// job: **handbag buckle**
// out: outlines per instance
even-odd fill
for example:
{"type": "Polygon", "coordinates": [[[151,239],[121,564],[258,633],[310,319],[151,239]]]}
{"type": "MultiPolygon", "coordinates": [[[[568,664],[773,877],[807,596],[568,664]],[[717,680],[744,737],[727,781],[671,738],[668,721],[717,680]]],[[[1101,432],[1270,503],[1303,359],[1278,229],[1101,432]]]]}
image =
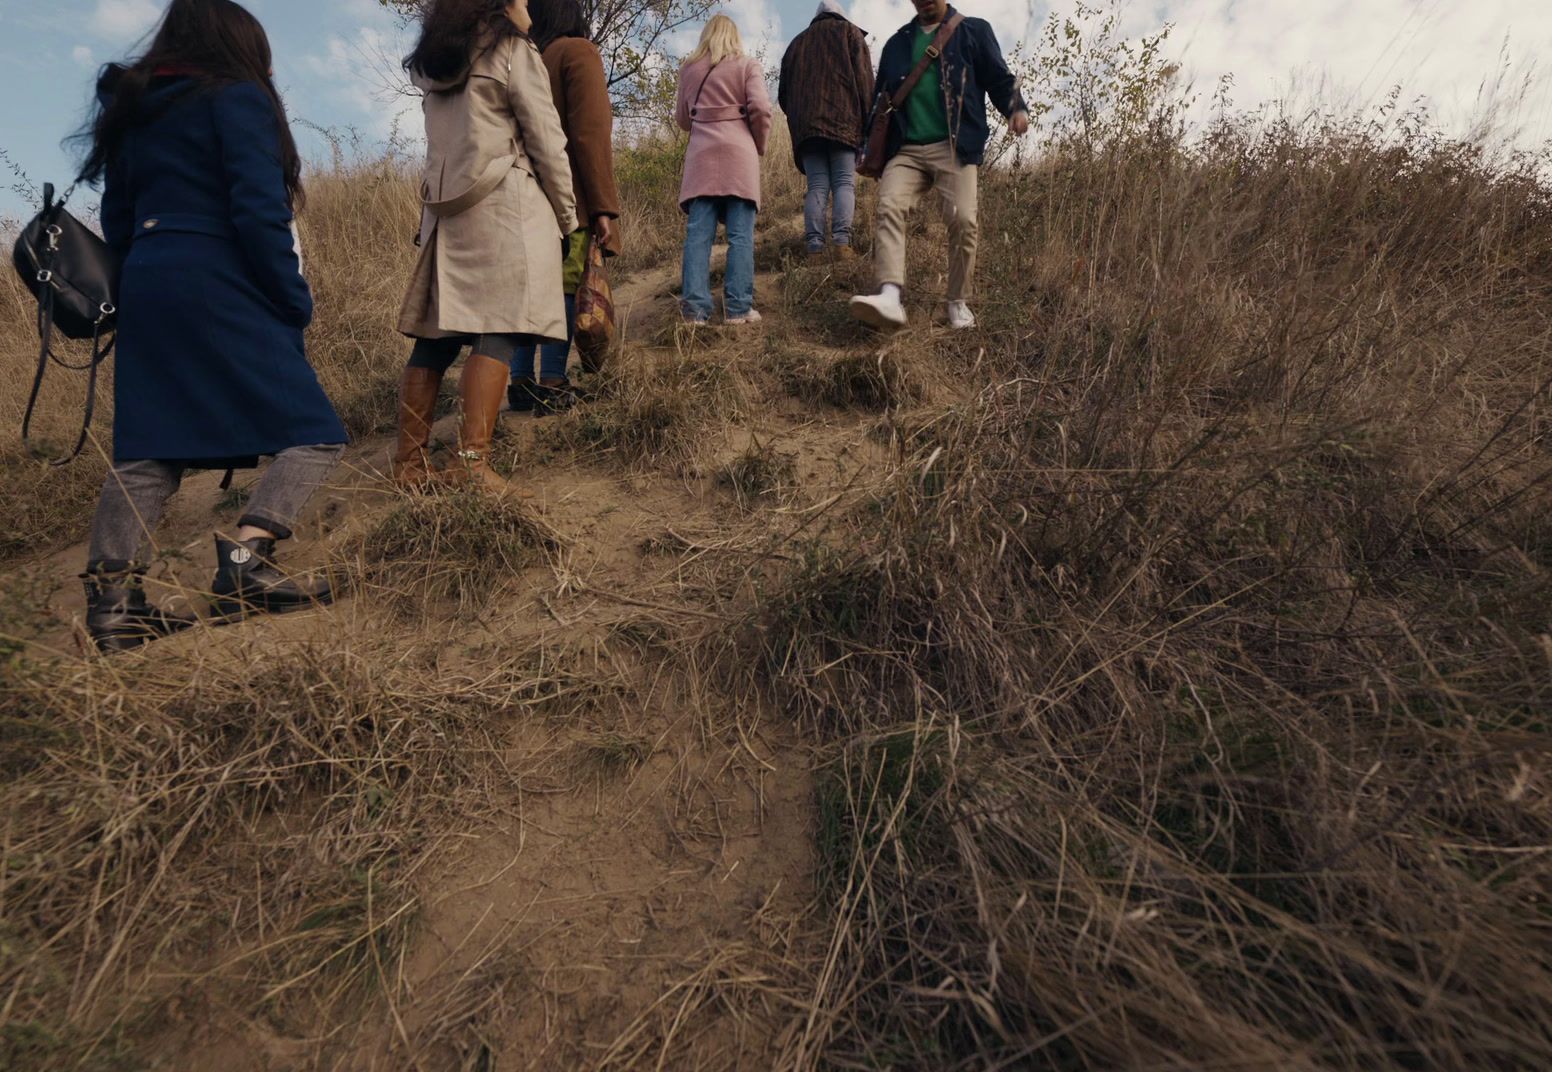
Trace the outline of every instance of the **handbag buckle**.
{"type": "Polygon", "coordinates": [[[57,224],[50,224],[45,229],[45,233],[48,239],[48,248],[50,252],[58,251],[59,246],[59,239],[62,235],[62,230],[57,224]]]}
{"type": "Polygon", "coordinates": [[[53,277],[52,271],[47,269],[40,269],[36,276],[37,282],[44,284],[49,284],[53,277]]]}
{"type": "Polygon", "coordinates": [[[116,307],[111,303],[105,302],[100,304],[99,309],[100,314],[98,322],[112,316],[117,312],[116,307]]]}
{"type": "Polygon", "coordinates": [[[928,58],[934,60],[938,59],[942,54],[940,49],[933,45],[929,45],[925,53],[928,58]]]}

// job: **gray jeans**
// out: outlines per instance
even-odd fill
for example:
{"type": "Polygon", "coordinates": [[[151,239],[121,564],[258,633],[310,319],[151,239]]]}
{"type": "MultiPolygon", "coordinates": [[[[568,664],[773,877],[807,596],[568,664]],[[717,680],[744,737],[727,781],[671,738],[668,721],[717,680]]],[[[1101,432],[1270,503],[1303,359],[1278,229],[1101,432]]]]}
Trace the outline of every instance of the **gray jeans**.
{"type": "MultiPolygon", "coordinates": [[[[106,478],[91,528],[89,564],[137,562],[144,542],[149,539],[162,517],[168,500],[178,488],[187,468],[182,463],[153,460],[116,461],[106,478]]],[[[260,480],[238,524],[266,529],[282,539],[291,537],[293,523],[311,495],[330,475],[344,450],[343,443],[292,447],[277,455],[260,480]]]]}
{"type": "Polygon", "coordinates": [[[809,252],[822,251],[828,238],[839,246],[850,245],[855,205],[855,175],[856,151],[836,143],[814,140],[805,144],[802,152],[803,168],[807,181],[804,215],[806,246],[809,252]],[[833,194],[833,213],[829,212],[833,194]],[[828,215],[830,226],[826,226],[828,215]]]}

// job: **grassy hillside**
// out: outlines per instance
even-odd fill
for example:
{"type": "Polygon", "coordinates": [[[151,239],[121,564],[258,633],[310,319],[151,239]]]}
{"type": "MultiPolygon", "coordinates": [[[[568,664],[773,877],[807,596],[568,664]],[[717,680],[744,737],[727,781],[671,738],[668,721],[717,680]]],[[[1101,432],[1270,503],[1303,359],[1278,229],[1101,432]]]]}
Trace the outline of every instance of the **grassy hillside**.
{"type": "MultiPolygon", "coordinates": [[[[190,1051],[235,1068],[1027,1068],[1532,1069],[1552,1064],[1551,731],[1552,192],[1530,161],[1495,157],[1404,120],[1227,118],[1188,138],[1164,111],[1145,108],[987,172],[982,195],[981,329],[952,336],[925,327],[942,290],[941,225],[924,213],[911,252],[917,332],[883,341],[851,324],[843,303],[867,269],[810,265],[798,255],[798,186],[783,146],[772,149],[758,260],[767,327],[753,335],[640,323],[590,405],[561,419],[506,428],[503,465],[547,488],[540,511],[382,492],[364,462],[314,545],[358,586],[331,615],[194,637],[106,664],[47,642],[74,605],[46,592],[64,569],[39,558],[81,534],[101,462],[49,473],[11,448],[0,459],[5,595],[0,604],[0,1066],[22,1068],[169,1068],[190,1051]],[[520,846],[476,874],[440,869],[449,844],[479,843],[519,813],[516,847],[555,834],[560,848],[530,875],[520,846]],[[453,928],[445,904],[490,888],[502,929],[453,928]],[[597,892],[611,862],[646,894],[640,922],[597,892]],[[620,837],[646,816],[665,824],[651,856],[620,837]]],[[[416,226],[412,184],[386,164],[315,174],[303,233],[321,312],[308,343],[326,387],[359,437],[387,431],[404,343],[390,331],[416,226]]],[[[629,272],[661,293],[677,252],[675,145],[624,153],[629,272]]],[[[13,381],[28,360],[19,299],[7,281],[0,360],[13,381]]]]}

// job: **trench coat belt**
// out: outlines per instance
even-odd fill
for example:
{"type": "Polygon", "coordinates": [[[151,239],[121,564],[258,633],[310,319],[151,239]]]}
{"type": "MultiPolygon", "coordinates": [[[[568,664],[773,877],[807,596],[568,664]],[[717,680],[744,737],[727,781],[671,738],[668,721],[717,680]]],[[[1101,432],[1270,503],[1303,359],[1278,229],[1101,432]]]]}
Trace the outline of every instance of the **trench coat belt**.
{"type": "Polygon", "coordinates": [[[464,192],[452,198],[440,201],[432,201],[427,197],[428,189],[423,186],[422,199],[425,208],[438,218],[450,217],[469,210],[482,201],[498,188],[509,171],[518,166],[521,159],[517,154],[510,154],[491,161],[477,180],[464,192]]]}
{"type": "Polygon", "coordinates": [[[731,105],[725,106],[692,108],[691,113],[692,121],[698,123],[707,123],[724,122],[745,119],[747,115],[747,108],[743,106],[731,105]]]}

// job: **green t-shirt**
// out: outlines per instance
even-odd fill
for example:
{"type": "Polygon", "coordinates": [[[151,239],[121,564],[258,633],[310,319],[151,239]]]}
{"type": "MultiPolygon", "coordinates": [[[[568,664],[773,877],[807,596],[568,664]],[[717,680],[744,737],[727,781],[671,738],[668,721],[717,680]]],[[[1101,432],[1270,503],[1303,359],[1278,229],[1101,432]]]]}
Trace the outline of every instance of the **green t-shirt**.
{"type": "MultiPolygon", "coordinates": [[[[919,145],[941,142],[949,138],[947,111],[942,90],[941,60],[930,64],[903,106],[904,143],[919,145]]],[[[921,61],[937,32],[937,26],[928,32],[918,22],[913,40],[912,66],[921,61]]]]}

